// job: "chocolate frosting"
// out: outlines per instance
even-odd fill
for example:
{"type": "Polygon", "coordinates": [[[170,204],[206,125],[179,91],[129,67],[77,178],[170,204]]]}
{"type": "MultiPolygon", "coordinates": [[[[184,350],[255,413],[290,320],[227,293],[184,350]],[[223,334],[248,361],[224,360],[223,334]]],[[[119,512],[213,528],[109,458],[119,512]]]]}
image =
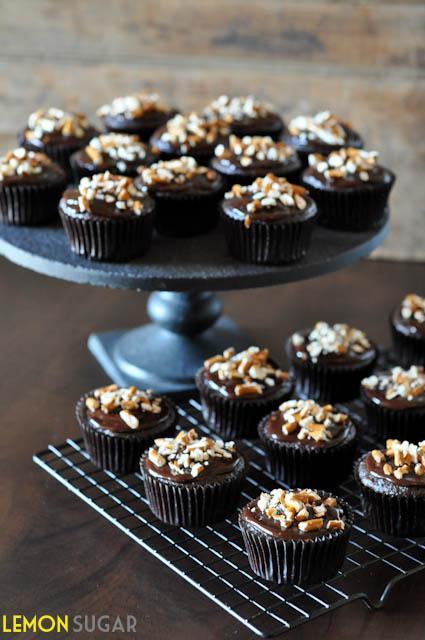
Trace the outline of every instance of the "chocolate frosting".
{"type": "Polygon", "coordinates": [[[173,109],[166,111],[155,109],[149,109],[151,110],[146,110],[142,116],[135,118],[130,118],[122,114],[113,115],[109,114],[102,118],[105,126],[108,130],[135,134],[140,130],[145,128],[154,130],[162,126],[177,113],[177,110],[173,109]]]}
{"type": "MultiPolygon", "coordinates": [[[[315,361],[318,364],[329,366],[363,366],[374,361],[377,356],[377,351],[376,346],[370,340],[371,348],[366,350],[362,353],[356,353],[352,352],[346,353],[332,353],[320,354],[315,361]]],[[[308,343],[306,339],[301,345],[295,345],[290,337],[287,343],[287,352],[291,360],[295,360],[312,361],[307,348],[308,343]]],[[[297,331],[297,333],[306,338],[313,329],[309,328],[304,330],[297,331]]]]}
{"type": "Polygon", "coordinates": [[[425,340],[425,323],[418,322],[415,318],[412,317],[407,319],[402,317],[401,312],[401,306],[398,306],[393,312],[391,318],[392,323],[396,330],[408,337],[415,338],[421,340],[425,340]]]}
{"type": "MultiPolygon", "coordinates": [[[[91,212],[80,212],[78,201],[79,194],[78,189],[72,188],[65,191],[59,204],[59,209],[67,215],[82,217],[94,217],[98,216],[104,218],[117,218],[140,217],[131,212],[125,212],[116,208],[114,203],[108,203],[104,200],[95,200],[90,203],[91,207],[91,212]]],[[[132,196],[134,200],[139,200],[143,202],[143,210],[141,215],[145,215],[152,212],[154,208],[154,202],[150,197],[140,193],[140,196],[132,196]]]]}
{"type": "Polygon", "coordinates": [[[213,482],[219,482],[225,480],[229,475],[245,466],[245,461],[242,455],[235,451],[232,459],[210,458],[208,466],[206,466],[203,472],[194,478],[190,473],[182,474],[173,474],[170,468],[167,464],[162,467],[158,467],[153,464],[146,455],[143,460],[143,465],[147,472],[154,476],[176,484],[207,484],[213,482]]]}
{"type": "Polygon", "coordinates": [[[203,158],[212,156],[215,148],[218,144],[226,144],[227,136],[219,136],[211,143],[201,140],[194,146],[187,146],[184,144],[183,150],[181,144],[162,140],[161,136],[166,131],[166,127],[162,126],[155,131],[150,140],[151,147],[158,149],[161,153],[172,156],[183,156],[187,155],[197,158],[203,158]]]}
{"type": "Polygon", "coordinates": [[[232,121],[230,125],[232,133],[239,136],[250,135],[257,135],[278,134],[283,130],[284,124],[280,116],[275,113],[269,113],[265,115],[253,117],[246,116],[241,119],[232,121]]]}
{"type": "Polygon", "coordinates": [[[294,206],[288,206],[279,202],[276,206],[262,209],[248,213],[247,206],[253,199],[249,194],[239,197],[233,197],[222,201],[222,208],[224,213],[230,217],[243,220],[248,214],[252,221],[259,221],[269,223],[282,222],[286,223],[298,221],[303,221],[311,219],[315,217],[317,213],[317,207],[313,200],[307,196],[303,196],[308,205],[303,210],[299,209],[294,206]]]}
{"type": "Polygon", "coordinates": [[[142,177],[136,178],[135,183],[136,187],[140,189],[147,189],[149,194],[153,196],[158,196],[170,194],[176,195],[197,197],[216,194],[220,194],[224,189],[222,180],[217,173],[213,180],[209,180],[205,174],[199,174],[181,183],[175,182],[159,182],[147,185],[144,182],[142,177]]]}
{"type": "Polygon", "coordinates": [[[327,507],[327,511],[326,515],[323,519],[323,528],[305,532],[300,531],[297,523],[285,529],[281,526],[279,522],[265,515],[259,508],[257,504],[258,499],[254,499],[245,506],[241,512],[241,518],[257,529],[262,533],[269,535],[280,540],[310,540],[326,536],[331,537],[341,533],[341,530],[330,530],[326,529],[327,523],[331,520],[341,519],[345,522],[345,516],[341,518],[340,511],[333,507],[327,507]]]}
{"type": "MultiPolygon", "coordinates": [[[[263,385],[263,393],[254,395],[238,396],[235,393],[235,387],[241,384],[241,379],[230,379],[220,380],[217,373],[213,373],[204,367],[201,371],[201,376],[202,382],[212,390],[222,396],[240,401],[266,398],[268,399],[276,395],[280,397],[286,390],[289,395],[292,388],[292,382],[290,379],[286,380],[280,380],[276,379],[276,384],[272,386],[263,385]]],[[[271,364],[277,369],[278,365],[271,360],[271,364]]]]}
{"type": "Polygon", "coordinates": [[[122,174],[123,172],[118,169],[116,165],[124,163],[126,166],[125,174],[133,177],[137,176],[137,170],[140,165],[148,166],[157,160],[159,156],[147,147],[145,158],[132,161],[123,159],[115,160],[106,154],[102,154],[102,163],[96,165],[84,149],[76,152],[72,155],[72,163],[79,168],[91,173],[102,173],[106,171],[109,171],[114,174],[122,174]]]}
{"type": "Polygon", "coordinates": [[[50,184],[54,185],[62,183],[65,188],[66,182],[66,177],[64,171],[57,165],[51,162],[51,164],[44,166],[42,172],[35,174],[19,175],[5,176],[0,182],[0,189],[4,186],[50,184]]]}
{"type": "Polygon", "coordinates": [[[106,413],[99,409],[92,411],[86,409],[86,418],[89,422],[92,425],[112,433],[131,433],[136,434],[140,432],[144,435],[148,435],[152,432],[160,433],[167,426],[174,411],[166,401],[162,399],[160,413],[155,413],[141,409],[133,410],[132,414],[139,419],[139,425],[136,429],[132,429],[120,418],[119,414],[121,409],[118,408],[106,413]]]}
{"type": "Polygon", "coordinates": [[[306,438],[301,440],[297,437],[299,430],[293,432],[287,435],[283,433],[282,428],[285,423],[284,417],[282,411],[274,411],[269,417],[263,428],[263,432],[266,438],[293,445],[299,447],[309,447],[321,449],[330,448],[336,446],[345,441],[350,440],[355,437],[355,427],[348,419],[345,423],[337,424],[328,427],[328,431],[332,434],[332,439],[328,441],[316,441],[311,438],[306,438]]]}
{"type": "Polygon", "coordinates": [[[252,157],[252,164],[247,167],[242,165],[240,161],[241,157],[232,153],[230,157],[225,158],[213,157],[210,163],[213,169],[227,176],[240,175],[251,177],[253,181],[256,177],[262,177],[268,173],[272,173],[279,177],[285,177],[287,174],[300,169],[301,163],[297,155],[290,156],[285,161],[281,161],[266,159],[262,160],[252,157]]]}
{"type": "Polygon", "coordinates": [[[28,129],[24,129],[18,136],[18,142],[28,149],[32,149],[37,151],[41,151],[51,145],[72,146],[84,146],[94,137],[99,136],[99,131],[92,127],[90,127],[85,130],[84,136],[80,137],[72,136],[64,136],[60,131],[54,131],[50,133],[45,133],[41,139],[35,138],[27,139],[25,134],[28,129]]]}
{"type": "Polygon", "coordinates": [[[352,174],[348,174],[343,178],[334,179],[326,177],[324,173],[319,172],[315,167],[310,167],[303,172],[302,178],[305,185],[321,189],[339,190],[343,191],[351,189],[358,190],[369,190],[374,188],[378,185],[391,183],[394,179],[394,175],[388,170],[378,165],[368,171],[369,179],[367,182],[361,180],[358,173],[352,174]]]}
{"type": "Polygon", "coordinates": [[[297,135],[292,135],[286,130],[283,136],[284,140],[289,144],[295,147],[299,151],[303,153],[320,153],[327,154],[342,147],[346,147],[363,148],[363,141],[360,135],[355,131],[349,127],[341,123],[340,124],[346,134],[346,139],[343,145],[339,144],[328,144],[320,140],[312,139],[304,140],[297,135]]]}
{"type": "Polygon", "coordinates": [[[358,464],[358,476],[361,482],[366,485],[379,492],[393,494],[402,493],[404,496],[410,492],[416,496],[418,492],[425,497],[425,476],[419,476],[414,473],[405,474],[400,480],[393,475],[385,475],[383,468],[385,462],[377,464],[373,458],[370,451],[362,456],[358,464]]]}

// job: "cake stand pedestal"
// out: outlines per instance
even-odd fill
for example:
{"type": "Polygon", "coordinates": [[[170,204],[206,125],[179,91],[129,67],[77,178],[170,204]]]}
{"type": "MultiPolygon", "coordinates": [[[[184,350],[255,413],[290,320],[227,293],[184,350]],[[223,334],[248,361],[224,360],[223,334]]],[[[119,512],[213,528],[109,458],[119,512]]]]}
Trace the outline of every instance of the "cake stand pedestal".
{"type": "Polygon", "coordinates": [[[262,287],[302,280],[341,269],[365,257],[384,240],[388,230],[388,219],[380,228],[372,231],[353,233],[333,231],[319,226],[315,229],[309,254],[297,264],[268,267],[241,263],[228,255],[220,229],[196,238],[179,239],[155,237],[149,254],[142,259],[123,264],[90,262],[73,254],[59,225],[29,228],[0,225],[0,254],[19,265],[50,276],[80,283],[155,292],[149,297],[147,310],[152,323],[129,330],[116,330],[89,336],[88,345],[91,352],[112,380],[121,385],[133,384],[165,392],[187,391],[194,388],[194,374],[205,358],[230,346],[240,349],[247,347],[251,342],[230,318],[221,315],[222,305],[214,291],[262,287]]]}

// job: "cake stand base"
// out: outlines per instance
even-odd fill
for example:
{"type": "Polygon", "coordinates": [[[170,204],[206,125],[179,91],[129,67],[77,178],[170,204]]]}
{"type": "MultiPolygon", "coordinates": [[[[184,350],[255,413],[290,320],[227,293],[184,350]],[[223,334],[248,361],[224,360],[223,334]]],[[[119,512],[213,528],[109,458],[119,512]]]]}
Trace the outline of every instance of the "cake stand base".
{"type": "Polygon", "coordinates": [[[144,388],[151,388],[159,392],[185,392],[195,389],[194,377],[196,372],[206,358],[221,352],[229,346],[233,346],[239,351],[249,346],[250,341],[230,318],[223,316],[210,328],[194,336],[185,335],[173,332],[153,323],[145,325],[129,331],[113,331],[90,335],[88,342],[89,350],[110,378],[120,386],[134,385],[144,388]]]}

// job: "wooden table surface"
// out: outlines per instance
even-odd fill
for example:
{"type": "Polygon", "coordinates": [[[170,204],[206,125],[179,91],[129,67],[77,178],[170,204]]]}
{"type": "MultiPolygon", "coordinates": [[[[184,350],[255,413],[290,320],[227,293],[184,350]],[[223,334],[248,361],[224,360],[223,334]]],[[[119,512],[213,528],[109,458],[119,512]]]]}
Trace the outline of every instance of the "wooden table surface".
{"type": "MultiPolygon", "coordinates": [[[[86,350],[85,341],[91,331],[133,326],[145,321],[145,295],[66,283],[27,272],[0,260],[0,322],[1,394],[0,503],[1,523],[0,546],[0,601],[2,613],[46,613],[133,615],[137,618],[137,635],[115,633],[110,638],[174,639],[200,638],[204,640],[254,637],[252,633],[104,520],[32,463],[31,454],[45,448],[49,442],[60,443],[68,436],[79,435],[73,414],[75,401],[82,391],[107,381],[86,350]]],[[[345,271],[316,280],[273,288],[223,294],[224,307],[257,342],[270,346],[275,357],[281,356],[283,340],[288,333],[317,319],[347,321],[367,331],[373,339],[388,343],[387,315],[392,306],[408,291],[423,291],[425,268],[422,264],[364,262],[345,271]]],[[[349,640],[357,637],[391,640],[424,638],[425,572],[398,584],[383,611],[370,612],[362,602],[353,603],[285,635],[300,640],[321,637],[349,640]]]]}

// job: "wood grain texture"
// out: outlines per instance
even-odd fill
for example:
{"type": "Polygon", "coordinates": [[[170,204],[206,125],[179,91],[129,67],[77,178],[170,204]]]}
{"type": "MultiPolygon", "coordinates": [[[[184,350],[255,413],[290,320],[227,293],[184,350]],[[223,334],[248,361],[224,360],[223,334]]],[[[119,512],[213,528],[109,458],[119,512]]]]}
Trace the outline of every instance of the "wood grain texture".
{"type": "Polygon", "coordinates": [[[116,95],[144,88],[157,90],[182,109],[199,108],[220,93],[239,94],[254,93],[273,102],[286,118],[297,113],[327,108],[350,120],[364,136],[367,146],[379,150],[382,162],[394,170],[398,177],[392,199],[393,223],[391,235],[376,255],[387,257],[425,259],[425,212],[422,183],[425,166],[424,138],[425,134],[425,6],[424,2],[354,1],[283,2],[279,0],[218,0],[200,3],[193,0],[118,0],[106,6],[102,0],[63,2],[52,0],[0,0],[0,36],[2,44],[0,55],[0,143],[13,144],[13,133],[23,125],[29,112],[40,106],[56,105],[85,110],[92,115],[98,106],[116,95]]]}
{"type": "MultiPolygon", "coordinates": [[[[136,640],[184,640],[195,638],[206,640],[253,640],[253,634],[148,553],[144,551],[32,463],[31,454],[79,433],[74,416],[74,403],[81,393],[107,382],[85,348],[88,332],[135,325],[145,321],[145,294],[79,286],[40,276],[0,260],[0,299],[4,302],[0,319],[1,382],[0,387],[0,422],[2,429],[0,453],[0,511],[2,515],[0,543],[0,598],[2,613],[92,615],[135,615],[138,634],[61,634],[61,638],[136,640]]],[[[282,359],[284,339],[288,334],[321,318],[330,321],[347,321],[367,331],[373,339],[388,342],[387,314],[408,289],[419,289],[423,284],[423,265],[391,264],[376,261],[362,263],[353,268],[312,281],[248,292],[231,292],[222,296],[225,309],[258,344],[269,345],[276,359],[282,359]]],[[[343,607],[280,637],[284,640],[344,639],[423,640],[423,603],[425,596],[425,574],[419,574],[397,585],[385,609],[372,613],[361,602],[343,607]]],[[[40,640],[40,635],[26,633],[25,640],[40,640]]]]}

